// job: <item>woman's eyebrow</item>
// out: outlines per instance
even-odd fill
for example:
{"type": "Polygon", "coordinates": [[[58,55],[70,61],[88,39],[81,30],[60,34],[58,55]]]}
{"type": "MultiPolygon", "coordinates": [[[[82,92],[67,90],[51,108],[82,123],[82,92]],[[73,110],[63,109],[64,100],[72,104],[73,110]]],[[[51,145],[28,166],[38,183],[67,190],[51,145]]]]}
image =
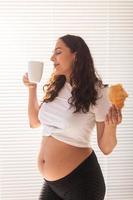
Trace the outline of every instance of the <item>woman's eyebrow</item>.
{"type": "Polygon", "coordinates": [[[58,49],[63,49],[60,47],[55,48],[52,52],[53,52],[58,49]]]}

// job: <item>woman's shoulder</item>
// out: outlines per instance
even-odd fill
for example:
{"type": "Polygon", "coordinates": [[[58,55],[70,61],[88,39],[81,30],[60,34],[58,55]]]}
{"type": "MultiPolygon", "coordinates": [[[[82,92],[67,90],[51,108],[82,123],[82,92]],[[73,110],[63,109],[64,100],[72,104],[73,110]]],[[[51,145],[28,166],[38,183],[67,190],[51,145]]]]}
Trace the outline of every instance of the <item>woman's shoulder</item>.
{"type": "Polygon", "coordinates": [[[97,84],[95,88],[97,90],[98,94],[99,96],[99,94],[106,93],[108,91],[109,85],[110,84],[99,84],[101,85],[97,84]]]}

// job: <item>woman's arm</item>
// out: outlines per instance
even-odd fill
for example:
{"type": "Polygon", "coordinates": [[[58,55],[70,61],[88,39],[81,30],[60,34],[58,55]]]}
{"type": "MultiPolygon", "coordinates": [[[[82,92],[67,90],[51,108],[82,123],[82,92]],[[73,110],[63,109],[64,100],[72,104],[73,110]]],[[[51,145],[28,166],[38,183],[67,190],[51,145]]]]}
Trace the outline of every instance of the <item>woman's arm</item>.
{"type": "Polygon", "coordinates": [[[40,126],[40,122],[38,118],[39,107],[40,107],[38,103],[37,96],[37,86],[36,86],[32,88],[29,88],[29,94],[28,107],[28,111],[29,123],[31,128],[36,128],[40,126]]]}
{"type": "Polygon", "coordinates": [[[110,107],[109,111],[106,116],[106,118],[104,122],[96,122],[97,132],[97,137],[98,145],[102,152],[106,155],[112,152],[117,143],[116,131],[117,127],[118,124],[121,123],[122,119],[121,111],[116,109],[116,108],[114,105],[110,107]]]}
{"type": "Polygon", "coordinates": [[[28,72],[27,72],[23,75],[23,79],[22,79],[25,86],[28,87],[29,91],[28,106],[28,111],[29,123],[31,128],[36,128],[40,126],[40,122],[38,118],[38,114],[40,107],[42,103],[40,105],[38,104],[37,95],[37,84],[29,81],[28,74],[28,72]]]}

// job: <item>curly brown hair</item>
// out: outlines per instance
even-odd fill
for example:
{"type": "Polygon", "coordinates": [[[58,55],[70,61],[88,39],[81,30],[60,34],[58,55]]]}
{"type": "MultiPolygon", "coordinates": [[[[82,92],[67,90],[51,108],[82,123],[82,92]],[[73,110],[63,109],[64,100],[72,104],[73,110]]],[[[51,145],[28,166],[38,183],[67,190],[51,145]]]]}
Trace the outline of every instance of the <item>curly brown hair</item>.
{"type": "MultiPolygon", "coordinates": [[[[84,40],[81,37],[73,35],[68,34],[58,38],[60,39],[69,47],[72,53],[76,51],[76,58],[74,63],[72,66],[72,71],[70,77],[70,83],[72,87],[72,91],[71,92],[72,96],[68,99],[68,103],[72,106],[71,107],[75,106],[76,109],[75,109],[74,113],[79,112],[81,111],[85,113],[89,111],[89,108],[91,104],[96,106],[96,101],[98,98],[98,93],[96,85],[102,88],[107,85],[103,84],[101,79],[95,69],[92,56],[88,47],[84,40]]],[[[64,85],[66,81],[66,79],[65,75],[55,75],[53,71],[48,82],[48,83],[43,86],[43,91],[46,92],[42,102],[49,102],[53,101],[58,94],[60,90],[64,85]],[[46,91],[45,89],[46,86],[46,91]]]]}

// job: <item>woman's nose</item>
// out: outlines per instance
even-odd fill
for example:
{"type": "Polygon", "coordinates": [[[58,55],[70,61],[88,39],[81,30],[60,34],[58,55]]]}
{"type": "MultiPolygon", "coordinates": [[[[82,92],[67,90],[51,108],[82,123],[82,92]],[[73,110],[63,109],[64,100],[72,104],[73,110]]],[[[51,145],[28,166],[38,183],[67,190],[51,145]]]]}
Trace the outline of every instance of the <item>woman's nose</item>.
{"type": "Polygon", "coordinates": [[[54,61],[54,56],[52,55],[50,59],[52,61],[54,61]]]}

